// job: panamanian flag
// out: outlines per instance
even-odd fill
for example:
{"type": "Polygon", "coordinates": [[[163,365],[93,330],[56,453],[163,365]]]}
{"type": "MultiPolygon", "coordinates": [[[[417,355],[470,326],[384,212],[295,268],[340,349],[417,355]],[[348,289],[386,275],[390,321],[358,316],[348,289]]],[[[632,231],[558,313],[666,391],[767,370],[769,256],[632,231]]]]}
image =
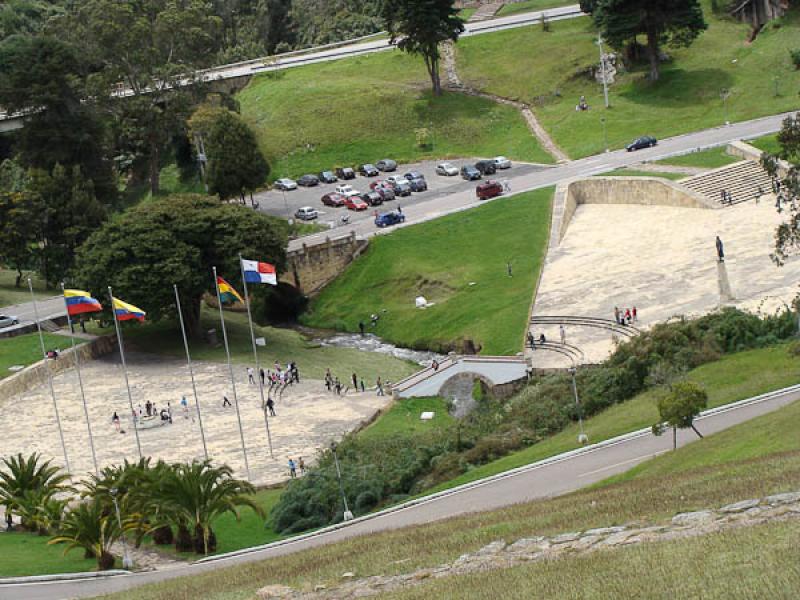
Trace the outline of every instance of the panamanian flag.
{"type": "Polygon", "coordinates": [[[277,285],[276,269],[274,265],[268,263],[242,259],[242,268],[244,273],[245,281],[249,284],[264,284],[277,285]]]}

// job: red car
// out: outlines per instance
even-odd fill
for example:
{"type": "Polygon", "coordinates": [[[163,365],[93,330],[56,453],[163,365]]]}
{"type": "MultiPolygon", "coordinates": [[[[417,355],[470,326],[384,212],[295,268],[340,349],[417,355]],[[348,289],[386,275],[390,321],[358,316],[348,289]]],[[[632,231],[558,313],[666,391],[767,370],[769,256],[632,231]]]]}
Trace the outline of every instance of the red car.
{"type": "Polygon", "coordinates": [[[346,197],[343,195],[335,192],[331,192],[322,196],[321,201],[324,205],[334,207],[339,207],[345,205],[346,197]]]}
{"type": "Polygon", "coordinates": [[[368,207],[367,203],[363,201],[360,197],[356,196],[347,197],[344,204],[347,209],[357,211],[366,210],[368,207]]]}
{"type": "Polygon", "coordinates": [[[387,181],[383,180],[377,180],[370,182],[369,187],[369,189],[374,190],[379,187],[390,187],[387,181]]]}
{"type": "Polygon", "coordinates": [[[476,195],[480,200],[484,200],[496,197],[503,193],[503,187],[501,183],[495,180],[489,180],[481,184],[476,187],[476,195]]]}

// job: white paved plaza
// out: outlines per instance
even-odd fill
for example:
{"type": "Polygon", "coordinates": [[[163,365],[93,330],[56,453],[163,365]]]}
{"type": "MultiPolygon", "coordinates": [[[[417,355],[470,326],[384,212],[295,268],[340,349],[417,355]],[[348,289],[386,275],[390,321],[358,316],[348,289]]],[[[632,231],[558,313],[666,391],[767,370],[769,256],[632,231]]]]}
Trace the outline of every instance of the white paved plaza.
{"type": "MultiPolygon", "coordinates": [[[[305,380],[287,389],[275,408],[277,415],[269,420],[275,456],[274,461],[269,455],[258,387],[248,383],[244,365],[234,365],[240,408],[253,483],[265,484],[279,482],[288,476],[287,458],[303,456],[307,463],[314,461],[317,449],[354,428],[390,402],[388,396],[379,397],[373,392],[337,396],[326,392],[322,382],[305,380]]],[[[199,425],[196,419],[190,380],[185,362],[151,355],[132,354],[128,359],[134,406],[151,401],[160,409],[171,403],[174,424],[139,432],[143,455],[170,461],[182,461],[203,456],[199,425]],[[190,402],[189,418],[184,418],[179,402],[184,393],[190,402]]],[[[84,365],[82,370],[93,431],[101,466],[137,458],[135,439],[129,416],[128,400],[118,356],[114,355],[84,365]],[[110,420],[115,410],[122,419],[124,434],[117,432],[110,420]]],[[[50,395],[46,384],[15,397],[0,399],[5,424],[0,441],[0,457],[21,451],[24,455],[36,451],[62,465],[63,459],[50,395]]],[[[196,380],[209,453],[215,462],[228,464],[243,478],[245,473],[235,409],[222,407],[223,393],[233,401],[227,365],[213,363],[194,363],[196,380]]],[[[76,372],[72,369],[53,379],[73,474],[83,474],[92,470],[91,456],[76,372]]]]}
{"type": "MultiPolygon", "coordinates": [[[[753,201],[716,210],[654,206],[594,204],[579,206],[559,246],[548,253],[534,308],[534,315],[573,315],[613,319],[615,305],[623,309],[637,306],[640,327],[646,327],[678,315],[697,316],[718,308],[721,304],[715,236],[719,235],[723,240],[726,259],[724,263],[735,300],[727,303],[749,310],[770,314],[785,303],[790,304],[797,293],[800,280],[800,258],[793,258],[783,267],[776,267],[768,255],[773,250],[775,228],[787,214],[777,215],[773,199],[764,198],[758,205],[753,201]]],[[[611,334],[604,330],[566,327],[566,342],[581,347],[590,363],[602,361],[614,347],[611,334]]],[[[531,352],[535,367],[566,366],[567,360],[551,353],[531,352]]],[[[534,335],[544,332],[548,340],[559,341],[558,326],[533,327],[534,335]]]]}

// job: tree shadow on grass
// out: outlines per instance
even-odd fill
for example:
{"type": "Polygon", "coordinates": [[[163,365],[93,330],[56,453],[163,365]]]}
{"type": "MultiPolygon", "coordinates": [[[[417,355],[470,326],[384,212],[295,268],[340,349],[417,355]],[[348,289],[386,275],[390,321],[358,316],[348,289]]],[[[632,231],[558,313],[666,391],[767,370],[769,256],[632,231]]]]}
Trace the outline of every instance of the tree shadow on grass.
{"type": "Polygon", "coordinates": [[[659,81],[651,82],[643,76],[636,79],[623,91],[617,94],[633,104],[648,105],[661,108],[668,107],[678,108],[699,104],[704,104],[715,100],[720,102],[720,92],[724,89],[730,90],[734,84],[735,80],[731,73],[717,68],[711,68],[688,71],[680,68],[671,68],[667,65],[663,65],[659,81]]]}

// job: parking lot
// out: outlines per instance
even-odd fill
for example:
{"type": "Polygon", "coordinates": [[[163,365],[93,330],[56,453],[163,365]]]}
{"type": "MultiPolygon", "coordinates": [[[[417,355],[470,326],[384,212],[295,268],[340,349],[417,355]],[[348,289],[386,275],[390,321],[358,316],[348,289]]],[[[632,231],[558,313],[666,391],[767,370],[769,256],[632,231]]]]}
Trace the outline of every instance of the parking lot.
{"type": "MultiPolygon", "coordinates": [[[[341,218],[344,214],[349,217],[349,224],[374,219],[375,210],[382,212],[408,206],[468,190],[473,190],[481,181],[466,181],[460,175],[446,176],[437,175],[435,171],[436,165],[442,162],[449,162],[459,168],[465,164],[473,165],[478,159],[459,159],[447,161],[426,161],[419,163],[399,164],[396,173],[382,173],[377,177],[364,177],[358,174],[355,179],[328,184],[322,183],[312,187],[301,187],[288,191],[272,190],[254,195],[260,210],[267,214],[283,218],[294,218],[294,214],[299,207],[310,206],[317,209],[319,213],[318,224],[331,227],[344,226],[341,218]],[[326,193],[333,192],[339,183],[347,183],[360,192],[367,192],[371,182],[393,174],[403,174],[409,171],[419,171],[424,175],[428,185],[427,191],[400,198],[377,207],[370,207],[366,210],[357,212],[341,207],[335,208],[323,205],[320,199],[326,193]]],[[[502,181],[513,176],[523,175],[548,168],[544,165],[521,163],[513,163],[510,169],[500,170],[494,175],[483,178],[502,181]]]]}

